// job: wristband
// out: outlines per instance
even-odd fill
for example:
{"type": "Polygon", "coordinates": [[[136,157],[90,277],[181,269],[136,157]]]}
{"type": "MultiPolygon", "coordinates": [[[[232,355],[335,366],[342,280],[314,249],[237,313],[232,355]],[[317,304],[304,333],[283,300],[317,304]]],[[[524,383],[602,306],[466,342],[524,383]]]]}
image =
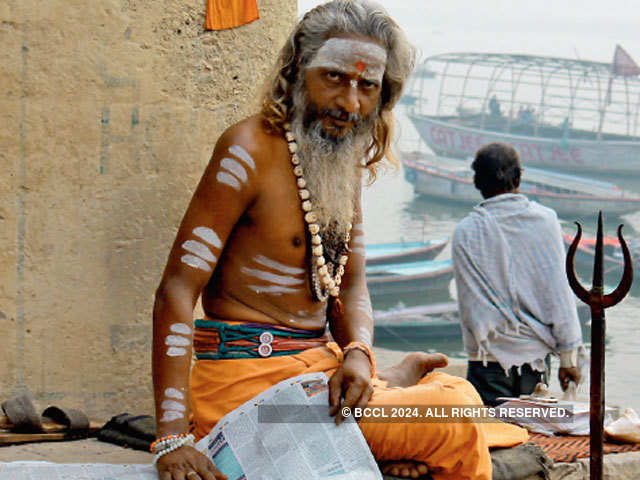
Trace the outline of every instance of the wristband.
{"type": "Polygon", "coordinates": [[[195,446],[194,442],[195,438],[193,434],[183,434],[175,436],[168,436],[172,438],[163,437],[161,440],[163,443],[163,448],[160,447],[160,443],[154,442],[154,447],[152,451],[156,454],[153,463],[154,464],[164,455],[165,455],[184,446],[195,446]]]}
{"type": "Polygon", "coordinates": [[[343,354],[345,358],[351,350],[359,350],[366,354],[370,360],[371,368],[371,378],[375,378],[376,370],[375,357],[370,347],[365,344],[365,343],[357,341],[349,343],[343,350],[343,354]]]}

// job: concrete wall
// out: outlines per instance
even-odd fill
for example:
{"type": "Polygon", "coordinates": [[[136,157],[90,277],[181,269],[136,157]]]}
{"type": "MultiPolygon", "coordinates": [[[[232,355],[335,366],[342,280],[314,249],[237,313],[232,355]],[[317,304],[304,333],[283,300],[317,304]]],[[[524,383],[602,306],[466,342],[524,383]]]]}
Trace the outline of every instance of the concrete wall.
{"type": "Polygon", "coordinates": [[[0,3],[0,206],[0,351],[0,399],[28,387],[42,408],[51,402],[84,408],[92,415],[106,416],[126,411],[151,411],[150,340],[153,296],[180,220],[220,132],[252,111],[255,95],[296,18],[296,0],[258,0],[261,19],[249,25],[221,32],[204,32],[205,0],[48,0],[6,0],[0,3]]]}

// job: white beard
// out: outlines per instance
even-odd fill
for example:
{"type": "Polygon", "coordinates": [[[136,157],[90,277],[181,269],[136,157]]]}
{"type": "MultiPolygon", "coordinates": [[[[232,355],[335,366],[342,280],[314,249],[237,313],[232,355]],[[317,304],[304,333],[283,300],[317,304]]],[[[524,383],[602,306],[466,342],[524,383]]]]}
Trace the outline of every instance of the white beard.
{"type": "Polygon", "coordinates": [[[291,124],[291,130],[295,137],[298,147],[297,151],[304,174],[304,178],[311,196],[312,205],[325,240],[333,243],[343,237],[349,230],[349,224],[353,222],[357,197],[360,188],[366,149],[371,140],[371,120],[360,121],[347,135],[338,139],[328,137],[318,117],[313,118],[309,125],[305,125],[305,116],[311,112],[305,88],[297,84],[294,88],[294,111],[291,124]]]}

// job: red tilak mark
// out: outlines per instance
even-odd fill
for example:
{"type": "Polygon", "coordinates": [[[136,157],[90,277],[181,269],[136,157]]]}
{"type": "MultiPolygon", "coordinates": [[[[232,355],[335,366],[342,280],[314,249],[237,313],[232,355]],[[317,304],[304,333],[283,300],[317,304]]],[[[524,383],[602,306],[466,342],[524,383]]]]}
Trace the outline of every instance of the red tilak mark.
{"type": "Polygon", "coordinates": [[[355,65],[356,69],[361,73],[366,69],[366,65],[364,62],[360,61],[358,61],[355,65]]]}

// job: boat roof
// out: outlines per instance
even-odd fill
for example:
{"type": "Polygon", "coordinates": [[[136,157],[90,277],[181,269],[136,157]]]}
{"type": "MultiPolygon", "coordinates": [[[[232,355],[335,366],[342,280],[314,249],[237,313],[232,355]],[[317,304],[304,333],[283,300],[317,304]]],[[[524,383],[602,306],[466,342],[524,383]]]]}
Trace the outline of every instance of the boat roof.
{"type": "Polygon", "coordinates": [[[552,70],[565,69],[585,71],[586,70],[606,75],[609,75],[611,68],[611,63],[557,57],[521,54],[493,53],[454,52],[436,55],[430,57],[425,60],[425,63],[431,61],[439,61],[451,63],[457,63],[490,67],[500,67],[511,64],[523,67],[535,67],[538,69],[548,69],[552,70]]]}

